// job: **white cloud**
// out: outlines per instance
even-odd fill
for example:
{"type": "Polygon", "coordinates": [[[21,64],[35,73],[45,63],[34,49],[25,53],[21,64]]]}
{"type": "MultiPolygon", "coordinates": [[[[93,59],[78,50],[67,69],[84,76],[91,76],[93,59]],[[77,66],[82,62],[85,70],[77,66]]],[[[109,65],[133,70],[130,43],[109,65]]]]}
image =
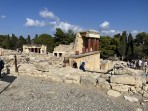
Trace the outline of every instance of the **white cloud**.
{"type": "Polygon", "coordinates": [[[111,36],[112,36],[116,34],[121,33],[121,31],[113,30],[103,30],[102,32],[101,30],[101,35],[103,35],[108,36],[106,35],[111,36]]]}
{"type": "Polygon", "coordinates": [[[26,18],[26,21],[25,26],[32,27],[42,27],[46,25],[47,24],[43,21],[34,20],[29,18],[26,18]]]}
{"type": "Polygon", "coordinates": [[[56,15],[52,12],[47,10],[49,9],[46,8],[45,9],[40,11],[39,14],[41,17],[45,18],[56,19],[54,20],[59,21],[59,18],[55,16],[56,15]]]}
{"type": "Polygon", "coordinates": [[[107,21],[103,22],[101,25],[100,23],[100,28],[103,29],[109,28],[109,23],[110,22],[107,21]]]}
{"type": "Polygon", "coordinates": [[[140,32],[136,30],[132,30],[131,33],[134,34],[138,34],[140,32]]]}
{"type": "Polygon", "coordinates": [[[133,30],[130,32],[133,36],[134,38],[139,32],[140,34],[140,32],[136,30],[133,30]]]}
{"type": "Polygon", "coordinates": [[[54,31],[56,28],[59,28],[63,30],[64,32],[68,32],[69,29],[70,31],[70,29],[74,31],[75,32],[83,31],[81,30],[83,29],[78,26],[69,24],[70,23],[62,22],[57,22],[53,21],[55,22],[50,22],[50,23],[53,27],[54,31]]]}
{"type": "Polygon", "coordinates": [[[1,15],[0,18],[1,19],[5,19],[7,17],[5,15],[1,15]]]}
{"type": "Polygon", "coordinates": [[[46,18],[50,18],[45,21],[47,22],[35,20],[28,18],[26,18],[26,21],[25,26],[31,27],[35,26],[37,27],[41,27],[47,25],[51,25],[51,28],[55,31],[56,28],[60,28],[61,29],[65,32],[69,32],[67,31],[70,30],[70,29],[74,31],[74,32],[78,32],[83,30],[82,29],[80,26],[74,25],[71,24],[66,22],[60,21],[60,20],[54,13],[50,11],[46,8],[45,9],[40,11],[39,14],[41,17],[46,18]],[[52,18],[52,22],[51,20],[52,18]]]}

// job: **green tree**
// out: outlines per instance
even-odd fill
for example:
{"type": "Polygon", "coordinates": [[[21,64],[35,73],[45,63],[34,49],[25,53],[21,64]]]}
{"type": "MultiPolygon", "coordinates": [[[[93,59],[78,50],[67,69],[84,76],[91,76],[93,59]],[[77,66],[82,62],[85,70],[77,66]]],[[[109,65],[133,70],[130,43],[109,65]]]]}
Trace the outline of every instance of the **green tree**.
{"type": "Polygon", "coordinates": [[[121,42],[120,46],[118,50],[122,58],[122,61],[125,57],[127,48],[127,35],[125,30],[122,34],[120,42],[121,42]]]}
{"type": "Polygon", "coordinates": [[[7,35],[2,43],[2,47],[6,49],[10,49],[11,48],[10,39],[9,34],[8,37],[7,35]]]}
{"type": "Polygon", "coordinates": [[[28,35],[26,39],[27,44],[31,44],[31,42],[30,35],[28,35]]]}
{"type": "Polygon", "coordinates": [[[109,58],[109,57],[114,55],[116,50],[116,44],[115,46],[114,41],[112,37],[106,36],[102,36],[100,37],[101,47],[101,57],[107,59],[105,58],[109,58]]]}
{"type": "Polygon", "coordinates": [[[140,32],[142,33],[137,34],[135,40],[134,41],[137,46],[139,46],[140,49],[141,47],[141,52],[139,53],[142,53],[141,58],[143,58],[144,56],[144,58],[148,56],[148,34],[144,32],[140,32]]]}
{"type": "Polygon", "coordinates": [[[13,33],[12,36],[10,39],[11,44],[11,48],[12,50],[16,50],[16,49],[18,45],[18,39],[13,33]]]}
{"type": "Polygon", "coordinates": [[[22,36],[20,36],[18,40],[18,48],[21,48],[22,50],[22,47],[25,43],[26,45],[26,39],[22,36]]]}
{"type": "Polygon", "coordinates": [[[133,47],[134,49],[133,44],[133,38],[131,32],[128,37],[127,50],[127,59],[130,59],[130,61],[133,57],[133,49],[134,51],[133,47]]]}
{"type": "Polygon", "coordinates": [[[47,34],[43,34],[39,35],[39,37],[35,38],[35,42],[34,40],[35,44],[43,44],[47,46],[47,51],[52,52],[53,51],[53,47],[54,43],[52,36],[47,34]]]}
{"type": "Polygon", "coordinates": [[[70,30],[66,33],[65,33],[59,28],[57,28],[56,31],[57,32],[53,35],[55,36],[54,39],[55,46],[58,46],[60,44],[64,44],[68,45],[72,42],[74,42],[76,34],[75,36],[75,33],[71,30],[70,30]]]}

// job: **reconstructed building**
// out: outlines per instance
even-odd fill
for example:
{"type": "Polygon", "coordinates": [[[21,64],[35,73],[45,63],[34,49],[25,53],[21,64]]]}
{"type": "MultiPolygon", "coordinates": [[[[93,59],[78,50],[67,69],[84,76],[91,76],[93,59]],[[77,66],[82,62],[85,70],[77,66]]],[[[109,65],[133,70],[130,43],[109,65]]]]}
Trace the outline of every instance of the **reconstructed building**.
{"type": "Polygon", "coordinates": [[[30,45],[23,45],[23,52],[28,53],[32,52],[37,53],[43,54],[47,54],[47,46],[45,45],[31,44],[32,45],[28,44],[30,45]]]}
{"type": "Polygon", "coordinates": [[[53,56],[58,57],[65,57],[66,55],[66,57],[70,56],[70,54],[74,53],[74,43],[69,44],[71,45],[66,45],[60,44],[59,46],[55,47],[53,52],[53,56]]]}
{"type": "Polygon", "coordinates": [[[70,65],[72,66],[74,59],[77,62],[78,68],[82,62],[85,62],[85,68],[90,71],[99,71],[100,69],[100,57],[99,44],[99,40],[100,36],[98,32],[91,31],[87,31],[85,32],[80,32],[76,34],[76,36],[74,48],[75,53],[74,53],[71,55],[69,61],[70,59],[70,65]]]}
{"type": "Polygon", "coordinates": [[[80,32],[76,34],[76,38],[74,43],[72,43],[69,45],[62,45],[62,44],[54,48],[53,55],[53,56],[60,57],[64,57],[69,58],[69,65],[71,66],[73,65],[73,61],[76,61],[78,66],[79,67],[82,62],[85,62],[85,68],[90,71],[99,71],[100,69],[100,57],[99,44],[99,40],[100,36],[98,32],[91,31],[88,31],[84,32],[80,32]]]}

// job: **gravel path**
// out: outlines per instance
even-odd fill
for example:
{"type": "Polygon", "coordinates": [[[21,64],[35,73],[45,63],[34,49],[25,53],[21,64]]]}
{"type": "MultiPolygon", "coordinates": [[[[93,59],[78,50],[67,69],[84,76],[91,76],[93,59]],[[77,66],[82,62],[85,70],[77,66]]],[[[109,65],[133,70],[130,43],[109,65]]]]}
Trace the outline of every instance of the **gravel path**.
{"type": "Polygon", "coordinates": [[[122,102],[119,98],[113,98],[106,95],[103,91],[99,90],[96,88],[85,87],[72,84],[55,83],[43,78],[39,78],[31,76],[20,76],[20,75],[16,77],[12,76],[3,77],[5,78],[0,81],[0,111],[135,111],[136,108],[133,103],[128,102],[122,98],[122,102]]]}

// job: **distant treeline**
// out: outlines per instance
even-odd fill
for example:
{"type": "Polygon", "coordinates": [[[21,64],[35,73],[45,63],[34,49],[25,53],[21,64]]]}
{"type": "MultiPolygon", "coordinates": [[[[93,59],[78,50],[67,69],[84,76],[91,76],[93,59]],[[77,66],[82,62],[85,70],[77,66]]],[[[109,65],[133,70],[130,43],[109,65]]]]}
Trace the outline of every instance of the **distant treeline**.
{"type": "MultiPolygon", "coordinates": [[[[144,58],[148,58],[148,33],[143,32],[138,34],[133,38],[132,34],[131,33],[127,34],[124,30],[122,34],[117,34],[112,37],[110,36],[101,36],[100,39],[100,44],[99,48],[101,52],[101,58],[108,59],[109,57],[113,57],[115,54],[123,60],[139,59],[144,58]]],[[[60,44],[64,44],[68,45],[69,44],[75,40],[75,33],[71,30],[70,29],[67,33],[63,32],[60,28],[57,28],[55,33],[53,37],[51,35],[47,34],[35,35],[35,37],[30,37],[30,35],[29,35],[26,37],[20,36],[18,37],[14,34],[11,35],[13,36],[7,35],[0,35],[0,47],[7,49],[17,50],[15,49],[20,48],[22,49],[22,45],[25,44],[42,44],[47,45],[47,50],[50,52],[52,52],[54,47],[59,45],[60,44]]]]}
{"type": "Polygon", "coordinates": [[[148,33],[142,32],[143,33],[138,33],[133,39],[133,37],[131,33],[127,34],[124,30],[122,34],[117,34],[112,37],[108,36],[101,36],[100,40],[101,44],[101,57],[104,58],[108,58],[115,55],[113,54],[116,54],[119,58],[120,56],[122,60],[127,60],[138,59],[147,58],[148,56],[148,33]]]}

